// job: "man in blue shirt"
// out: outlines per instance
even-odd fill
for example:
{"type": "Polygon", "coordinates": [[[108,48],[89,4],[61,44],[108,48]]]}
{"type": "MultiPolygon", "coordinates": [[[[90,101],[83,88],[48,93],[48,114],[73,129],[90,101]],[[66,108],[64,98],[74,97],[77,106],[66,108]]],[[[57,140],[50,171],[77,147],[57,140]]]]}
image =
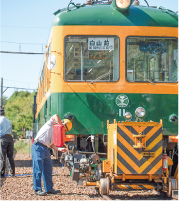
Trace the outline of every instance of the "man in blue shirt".
{"type": "Polygon", "coordinates": [[[4,115],[5,115],[4,108],[0,108],[0,167],[1,177],[4,177],[5,172],[6,160],[6,154],[9,161],[10,166],[10,170],[11,176],[14,176],[15,174],[15,165],[13,157],[13,153],[14,145],[13,139],[11,135],[12,135],[12,125],[11,121],[7,119],[4,115]]]}

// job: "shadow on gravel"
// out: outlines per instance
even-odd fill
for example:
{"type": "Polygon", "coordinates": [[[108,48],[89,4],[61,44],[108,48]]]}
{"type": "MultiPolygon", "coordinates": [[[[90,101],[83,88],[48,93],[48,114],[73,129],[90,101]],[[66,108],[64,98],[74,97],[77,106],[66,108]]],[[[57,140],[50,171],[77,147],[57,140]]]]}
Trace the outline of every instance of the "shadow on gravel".
{"type": "Polygon", "coordinates": [[[15,160],[15,167],[32,167],[32,160],[15,160]]]}
{"type": "Polygon", "coordinates": [[[55,167],[61,167],[63,165],[56,159],[52,159],[52,166],[55,167]]]}
{"type": "MultiPolygon", "coordinates": [[[[15,167],[32,167],[32,160],[15,160],[15,167]]],[[[54,159],[52,161],[52,166],[55,167],[61,167],[62,165],[58,160],[54,159]]]]}

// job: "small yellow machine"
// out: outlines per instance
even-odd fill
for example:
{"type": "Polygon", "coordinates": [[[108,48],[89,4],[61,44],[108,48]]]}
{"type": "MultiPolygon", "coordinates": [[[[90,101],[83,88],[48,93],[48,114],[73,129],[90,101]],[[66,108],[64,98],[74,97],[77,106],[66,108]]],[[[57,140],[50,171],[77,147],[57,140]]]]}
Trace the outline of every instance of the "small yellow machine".
{"type": "Polygon", "coordinates": [[[117,122],[114,119],[114,123],[107,125],[108,131],[108,142],[107,159],[103,161],[102,166],[102,174],[106,176],[95,182],[88,182],[84,181],[83,183],[85,186],[89,186],[94,185],[99,188],[100,194],[105,195],[109,195],[109,190],[113,191],[122,190],[136,190],[153,189],[167,191],[169,197],[171,195],[173,190],[177,190],[178,182],[178,171],[176,171],[174,178],[169,178],[168,166],[173,166],[173,161],[167,155],[165,149],[163,150],[163,135],[162,119],[159,124],[158,122],[117,122]]]}

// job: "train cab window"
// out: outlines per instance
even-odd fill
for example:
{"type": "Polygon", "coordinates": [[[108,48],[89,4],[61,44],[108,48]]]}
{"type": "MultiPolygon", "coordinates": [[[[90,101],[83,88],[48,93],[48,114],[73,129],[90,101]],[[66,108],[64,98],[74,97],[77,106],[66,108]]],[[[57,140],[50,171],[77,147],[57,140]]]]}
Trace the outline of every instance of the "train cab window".
{"type": "Polygon", "coordinates": [[[70,81],[91,81],[111,82],[119,80],[119,38],[115,36],[76,36],[67,36],[65,39],[65,80],[70,81]]]}
{"type": "Polygon", "coordinates": [[[178,78],[178,40],[175,38],[161,38],[141,37],[127,37],[127,67],[126,71],[127,77],[127,81],[132,82],[177,82],[178,78]]]}

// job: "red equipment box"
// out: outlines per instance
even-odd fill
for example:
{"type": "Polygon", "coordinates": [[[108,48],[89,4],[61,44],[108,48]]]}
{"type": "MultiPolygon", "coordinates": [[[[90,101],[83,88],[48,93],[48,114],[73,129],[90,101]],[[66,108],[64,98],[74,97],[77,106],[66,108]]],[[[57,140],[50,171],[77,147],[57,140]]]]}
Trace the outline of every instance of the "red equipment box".
{"type": "Polygon", "coordinates": [[[65,143],[65,127],[63,125],[57,124],[53,126],[53,141],[55,146],[58,147],[62,147],[65,143]]]}

